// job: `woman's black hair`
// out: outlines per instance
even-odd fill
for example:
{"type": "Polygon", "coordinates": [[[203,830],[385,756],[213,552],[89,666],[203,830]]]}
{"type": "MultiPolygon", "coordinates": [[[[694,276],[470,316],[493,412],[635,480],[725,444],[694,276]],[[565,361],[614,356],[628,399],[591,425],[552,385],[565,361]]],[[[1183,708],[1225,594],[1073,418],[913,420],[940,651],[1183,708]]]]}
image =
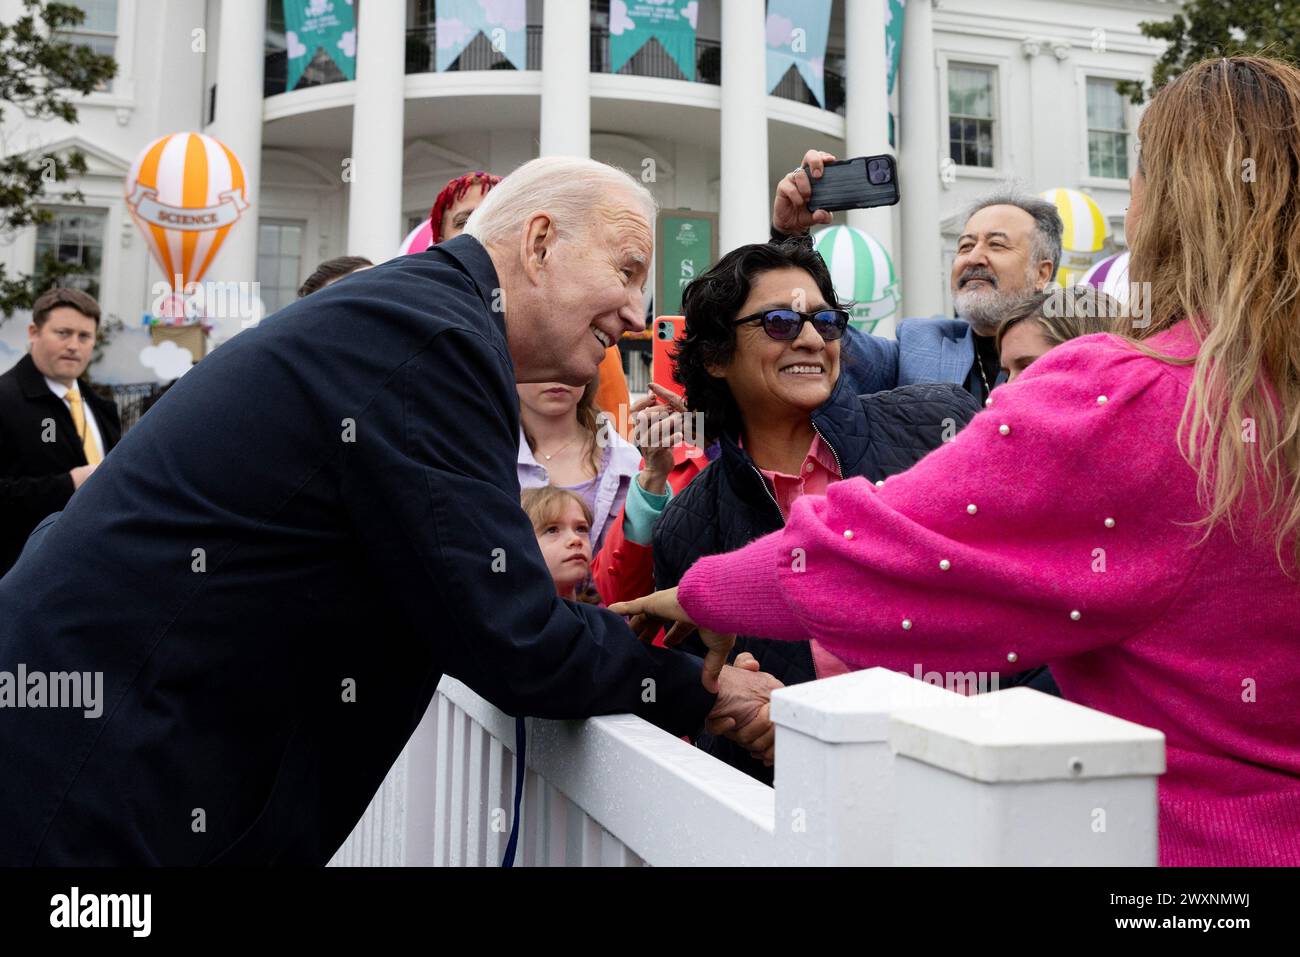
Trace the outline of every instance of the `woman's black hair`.
{"type": "Polygon", "coordinates": [[[685,387],[685,400],[690,411],[703,413],[705,438],[708,442],[725,433],[739,433],[742,418],[726,380],[709,374],[709,366],[726,366],[734,357],[737,327],[733,326],[757,276],[772,270],[790,268],[805,270],[812,278],[829,308],[845,308],[837,299],[829,271],[823,259],[807,241],[790,240],[779,244],[768,243],[740,246],[687,286],[683,295],[685,335],[675,350],[674,380],[685,387]]]}

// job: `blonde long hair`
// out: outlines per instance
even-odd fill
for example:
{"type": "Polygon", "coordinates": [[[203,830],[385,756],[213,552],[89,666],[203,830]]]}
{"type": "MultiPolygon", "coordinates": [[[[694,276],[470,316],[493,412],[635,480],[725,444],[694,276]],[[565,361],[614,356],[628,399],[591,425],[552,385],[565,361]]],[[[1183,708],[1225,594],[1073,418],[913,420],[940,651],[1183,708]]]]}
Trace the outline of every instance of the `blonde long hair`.
{"type": "MultiPolygon", "coordinates": [[[[1188,318],[1201,347],[1195,360],[1161,359],[1194,363],[1194,377],[1176,436],[1181,450],[1198,475],[1198,493],[1207,513],[1201,521],[1206,531],[1224,520],[1232,530],[1235,511],[1253,488],[1264,524],[1273,528],[1276,554],[1282,566],[1285,541],[1300,528],[1300,70],[1282,61],[1256,56],[1240,56],[1200,62],[1156,94],[1141,121],[1139,169],[1146,180],[1141,212],[1131,238],[1130,279],[1147,286],[1146,325],[1123,321],[1121,331],[1139,341],[1188,318]]],[[[1299,541],[1288,558],[1300,566],[1299,541]]]]}

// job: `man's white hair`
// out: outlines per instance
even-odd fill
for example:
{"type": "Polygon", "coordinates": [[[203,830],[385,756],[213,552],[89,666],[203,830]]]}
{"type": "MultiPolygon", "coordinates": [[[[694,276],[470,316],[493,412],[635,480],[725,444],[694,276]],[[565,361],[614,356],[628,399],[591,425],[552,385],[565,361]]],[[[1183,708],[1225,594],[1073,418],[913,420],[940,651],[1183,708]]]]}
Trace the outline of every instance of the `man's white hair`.
{"type": "Polygon", "coordinates": [[[545,211],[552,214],[560,240],[582,239],[599,213],[628,204],[645,217],[652,230],[657,208],[656,200],[643,185],[623,170],[591,159],[554,156],[531,160],[507,175],[484,198],[468,219],[464,231],[486,246],[516,238],[534,213],[545,211]]]}

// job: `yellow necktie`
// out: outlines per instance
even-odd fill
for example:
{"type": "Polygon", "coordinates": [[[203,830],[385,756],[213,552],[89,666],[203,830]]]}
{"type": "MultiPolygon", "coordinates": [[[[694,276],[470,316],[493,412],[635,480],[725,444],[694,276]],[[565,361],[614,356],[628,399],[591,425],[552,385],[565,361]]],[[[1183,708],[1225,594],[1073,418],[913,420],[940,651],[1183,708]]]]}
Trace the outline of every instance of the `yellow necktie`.
{"type": "Polygon", "coordinates": [[[95,465],[101,462],[102,455],[94,434],[89,428],[86,420],[81,397],[76,389],[70,389],[66,396],[70,406],[71,415],[78,435],[81,439],[87,464],[95,465]]]}

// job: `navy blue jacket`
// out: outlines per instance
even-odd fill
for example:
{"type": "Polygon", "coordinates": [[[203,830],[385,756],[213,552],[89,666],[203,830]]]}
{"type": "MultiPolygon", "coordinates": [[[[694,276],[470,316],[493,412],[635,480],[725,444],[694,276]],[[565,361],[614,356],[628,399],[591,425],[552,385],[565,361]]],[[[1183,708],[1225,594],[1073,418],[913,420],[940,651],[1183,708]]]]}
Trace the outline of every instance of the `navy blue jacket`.
{"type": "Polygon", "coordinates": [[[82,708],[0,708],[0,864],[323,864],[347,836],[426,709],[441,674],[453,674],[507,712],[557,718],[632,711],[678,735],[698,727],[714,701],[700,685],[700,660],[688,654],[641,646],[617,614],[558,599],[529,522],[518,505],[518,399],[502,319],[491,307],[498,282],[490,259],[474,238],[463,236],[421,254],[400,257],[309,296],[222,346],[185,375],[131,431],[0,584],[0,672],[103,672],[103,715],[87,718],[82,708]]]}

